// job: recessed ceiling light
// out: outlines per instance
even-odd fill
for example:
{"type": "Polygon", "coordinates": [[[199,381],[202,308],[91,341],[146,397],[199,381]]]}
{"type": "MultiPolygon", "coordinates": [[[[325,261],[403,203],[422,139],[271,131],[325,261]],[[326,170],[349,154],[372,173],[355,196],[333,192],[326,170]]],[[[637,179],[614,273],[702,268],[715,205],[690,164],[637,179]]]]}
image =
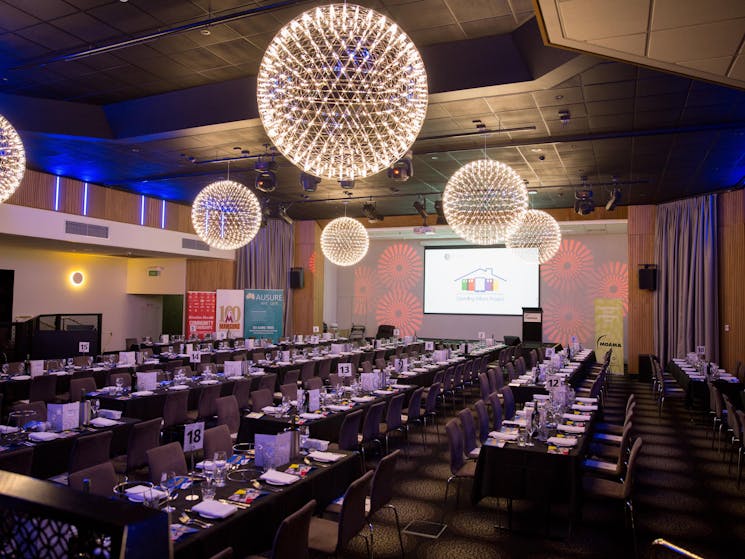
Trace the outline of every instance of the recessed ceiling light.
{"type": "Polygon", "coordinates": [[[542,148],[531,148],[531,152],[538,153],[539,153],[543,151],[542,148]]]}
{"type": "Polygon", "coordinates": [[[211,32],[209,28],[207,27],[205,27],[201,29],[200,32],[202,35],[207,36],[211,35],[211,32]]]}
{"type": "Polygon", "coordinates": [[[558,95],[556,95],[555,98],[556,100],[560,100],[564,98],[564,96],[560,94],[558,95]]]}
{"type": "Polygon", "coordinates": [[[530,195],[534,195],[538,194],[538,191],[536,190],[529,190],[528,193],[530,195]]]}

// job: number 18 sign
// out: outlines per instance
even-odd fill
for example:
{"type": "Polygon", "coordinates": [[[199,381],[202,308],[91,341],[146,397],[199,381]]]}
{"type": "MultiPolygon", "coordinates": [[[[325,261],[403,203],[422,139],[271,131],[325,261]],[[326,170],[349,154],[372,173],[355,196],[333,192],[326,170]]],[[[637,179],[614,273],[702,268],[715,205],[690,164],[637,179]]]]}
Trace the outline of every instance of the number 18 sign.
{"type": "Polygon", "coordinates": [[[202,449],[204,445],[203,438],[205,422],[196,422],[185,425],[184,433],[183,448],[184,452],[190,452],[202,449]]]}

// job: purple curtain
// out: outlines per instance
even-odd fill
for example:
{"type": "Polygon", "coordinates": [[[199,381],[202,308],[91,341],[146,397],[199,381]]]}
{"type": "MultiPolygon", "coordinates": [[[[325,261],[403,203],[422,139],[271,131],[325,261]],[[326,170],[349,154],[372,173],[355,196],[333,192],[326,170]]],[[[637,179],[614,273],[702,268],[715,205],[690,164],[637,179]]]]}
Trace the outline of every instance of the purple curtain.
{"type": "Polygon", "coordinates": [[[289,287],[289,275],[293,262],[294,238],[292,226],[281,220],[269,219],[266,226],[261,228],[255,238],[247,245],[237,251],[236,278],[236,289],[284,289],[284,316],[283,333],[286,337],[292,330],[291,315],[292,291],[289,287]]]}
{"type": "Polygon", "coordinates": [[[658,272],[658,289],[655,295],[655,322],[654,327],[656,352],[663,366],[673,357],[683,357],[700,345],[706,346],[706,358],[717,363],[719,358],[717,203],[717,194],[660,204],[657,208],[655,255],[658,272]]]}

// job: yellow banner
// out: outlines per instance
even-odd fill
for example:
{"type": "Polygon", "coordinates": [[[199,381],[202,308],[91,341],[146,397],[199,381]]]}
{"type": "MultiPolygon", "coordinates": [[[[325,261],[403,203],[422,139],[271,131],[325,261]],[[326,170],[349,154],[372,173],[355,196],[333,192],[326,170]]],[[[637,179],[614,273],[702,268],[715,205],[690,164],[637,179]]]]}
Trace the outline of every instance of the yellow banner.
{"type": "Polygon", "coordinates": [[[596,360],[601,361],[608,350],[612,350],[609,371],[616,373],[624,373],[624,353],[623,342],[624,338],[623,323],[623,308],[621,299],[610,299],[600,298],[594,300],[596,345],[596,360]]]}

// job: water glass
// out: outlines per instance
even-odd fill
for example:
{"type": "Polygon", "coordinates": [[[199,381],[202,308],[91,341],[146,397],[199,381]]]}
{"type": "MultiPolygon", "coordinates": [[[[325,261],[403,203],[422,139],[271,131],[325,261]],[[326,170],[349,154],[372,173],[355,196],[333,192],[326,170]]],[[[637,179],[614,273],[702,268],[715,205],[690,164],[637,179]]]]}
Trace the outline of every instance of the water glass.
{"type": "Polygon", "coordinates": [[[527,442],[527,434],[525,429],[519,428],[517,434],[517,445],[520,447],[525,447],[527,442]]]}
{"type": "Polygon", "coordinates": [[[225,487],[225,482],[227,466],[227,457],[226,452],[222,451],[218,451],[214,453],[213,463],[214,465],[214,471],[215,485],[218,487],[225,487]]]}
{"type": "Polygon", "coordinates": [[[152,487],[147,489],[143,493],[143,503],[146,507],[158,510],[160,507],[160,503],[161,499],[158,490],[152,487]]]}
{"type": "Polygon", "coordinates": [[[166,512],[172,512],[176,509],[170,505],[171,498],[176,487],[176,474],[172,471],[166,471],[168,472],[163,472],[161,476],[160,489],[166,493],[166,506],[162,509],[166,512]]]}
{"type": "Polygon", "coordinates": [[[201,484],[201,495],[203,501],[212,500],[215,498],[216,492],[216,485],[213,479],[205,479],[201,484]]]}

